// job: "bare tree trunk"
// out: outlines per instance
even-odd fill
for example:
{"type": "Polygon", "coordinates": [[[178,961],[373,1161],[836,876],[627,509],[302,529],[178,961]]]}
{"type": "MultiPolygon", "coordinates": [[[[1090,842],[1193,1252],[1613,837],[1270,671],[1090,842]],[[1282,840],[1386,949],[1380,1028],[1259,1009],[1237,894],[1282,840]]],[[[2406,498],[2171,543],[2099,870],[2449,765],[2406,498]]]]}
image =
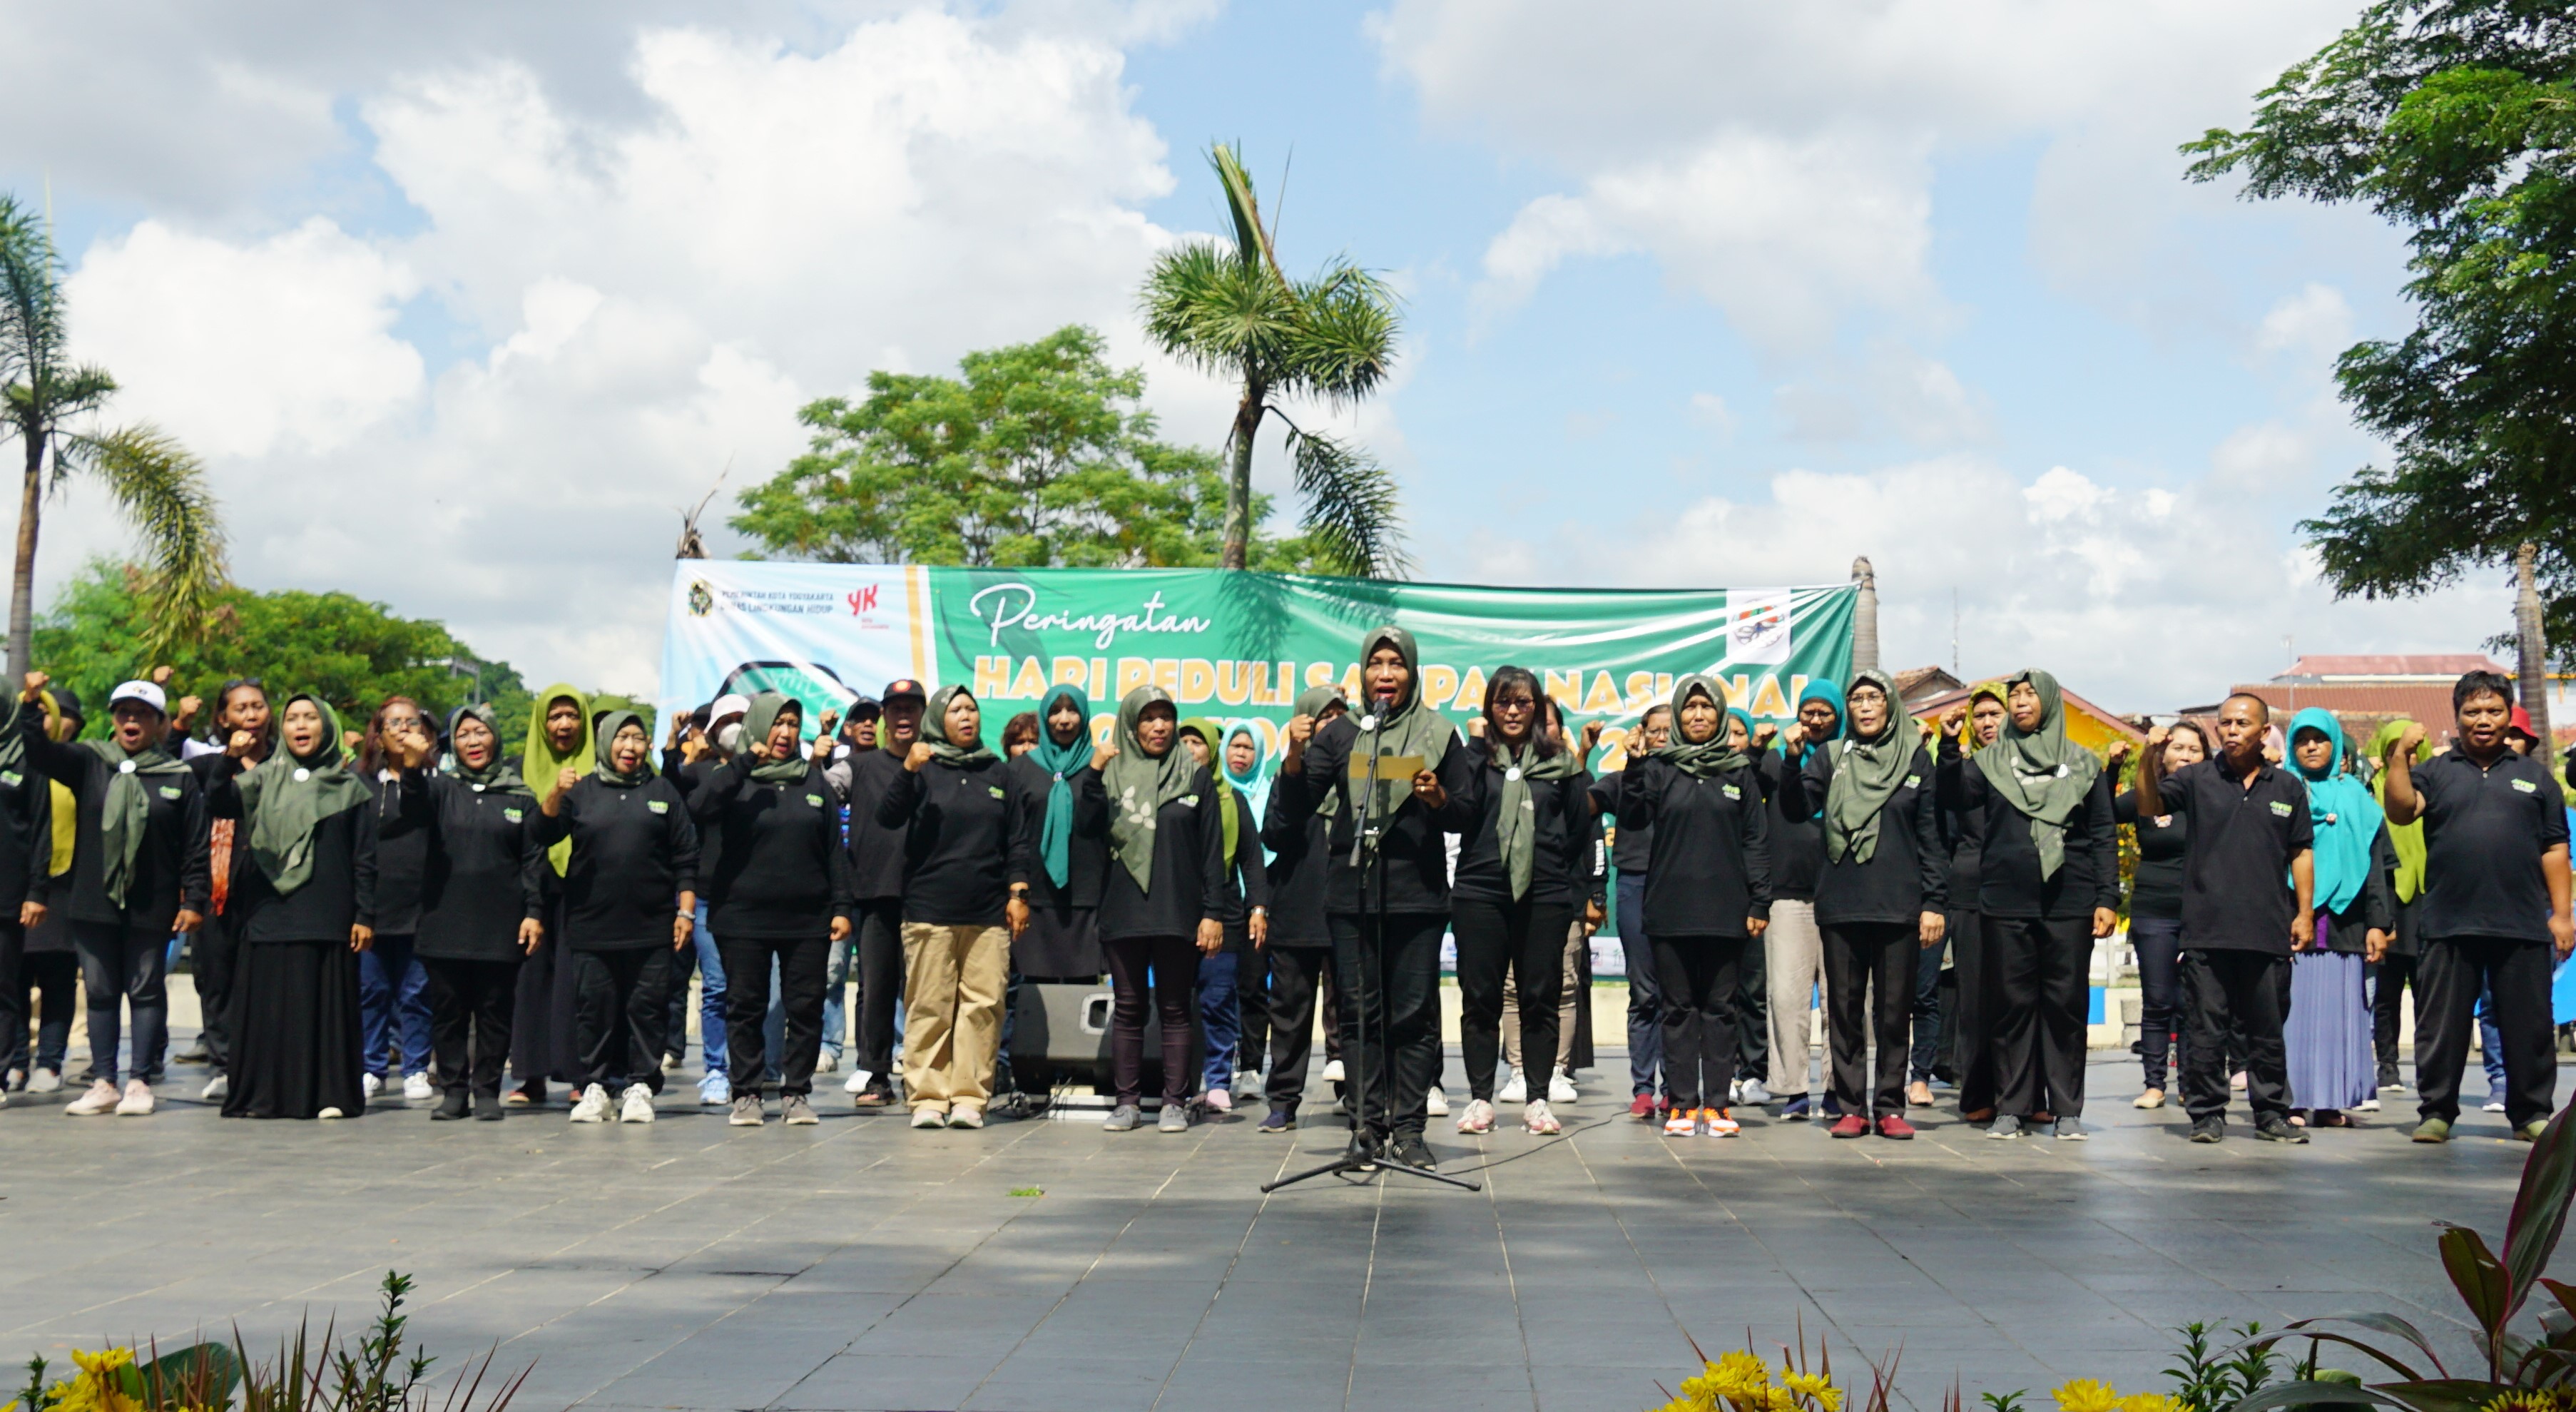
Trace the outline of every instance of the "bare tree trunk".
{"type": "Polygon", "coordinates": [[[22,435],[25,449],[25,469],[9,619],[9,681],[18,683],[31,668],[33,576],[41,510],[42,475],[46,441],[42,435],[22,435]]]}
{"type": "MultiPolygon", "coordinates": [[[[1879,665],[1878,602],[1873,566],[1867,557],[1857,557],[1852,564],[1852,579],[1858,586],[1853,639],[1852,671],[1875,670],[1879,665]]],[[[1902,703],[1891,703],[1892,710],[1902,703]]]]}
{"type": "Polygon", "coordinates": [[[1221,559],[1222,568],[1240,569],[1247,568],[1250,531],[1251,473],[1254,440],[1262,421],[1266,391],[1257,384],[1247,383],[1234,423],[1231,439],[1231,465],[1227,483],[1221,559]]]}
{"type": "Polygon", "coordinates": [[[2546,760],[2555,759],[2556,749],[2548,714],[2547,652],[2542,610],[2536,584],[2536,545],[2526,542],[2518,547],[2515,560],[2518,589],[2516,604],[2519,694],[2539,743],[2534,749],[2546,760]]]}

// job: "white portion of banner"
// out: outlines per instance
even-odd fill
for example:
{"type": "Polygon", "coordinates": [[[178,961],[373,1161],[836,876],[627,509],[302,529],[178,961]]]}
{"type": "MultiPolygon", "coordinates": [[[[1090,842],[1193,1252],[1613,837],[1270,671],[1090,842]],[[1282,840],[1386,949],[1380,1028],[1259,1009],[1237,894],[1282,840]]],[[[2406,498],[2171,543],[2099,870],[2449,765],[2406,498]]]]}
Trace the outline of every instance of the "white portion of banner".
{"type": "Polygon", "coordinates": [[[775,689],[810,702],[842,706],[859,694],[876,697],[891,680],[910,677],[933,689],[926,574],[917,568],[832,566],[828,574],[818,574],[816,565],[685,559],[676,564],[659,702],[663,720],[727,693],[775,689]]]}
{"type": "Polygon", "coordinates": [[[1728,589],[1729,638],[1727,656],[1730,664],[1784,664],[1792,653],[1792,589],[1728,589]]]}

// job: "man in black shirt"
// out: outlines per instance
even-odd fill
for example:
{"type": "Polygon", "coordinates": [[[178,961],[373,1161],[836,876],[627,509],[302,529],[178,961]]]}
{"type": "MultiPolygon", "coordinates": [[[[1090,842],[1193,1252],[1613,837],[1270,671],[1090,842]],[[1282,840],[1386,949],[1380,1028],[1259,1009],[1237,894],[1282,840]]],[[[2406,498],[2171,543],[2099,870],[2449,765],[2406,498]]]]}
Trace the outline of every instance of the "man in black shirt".
{"type": "Polygon", "coordinates": [[[2387,756],[2384,797],[2389,824],[2425,823],[2425,882],[2417,900],[2419,1029],[2416,1049],[2420,1123],[2412,1135],[2417,1142],[2445,1142],[2458,1115],[2458,1090],[2473,1013],[2482,984],[2492,989],[2495,1022],[2502,1035],[2508,1122],[2521,1140],[2534,1140],[2555,1107],[2550,993],[2552,960],[2576,950],[2576,920],[2570,913],[2569,835],[2563,797],[2541,761],[2514,751],[2506,741],[2513,711],[2511,682],[2497,673],[2466,673],[2453,688],[2457,744],[2420,766],[2411,763],[2424,729],[2411,723],[2387,756]]]}
{"type": "Polygon", "coordinates": [[[2188,819],[2181,902],[2185,1020],[2188,1037],[2184,1083],[2191,1141],[2209,1143],[2222,1139],[2230,1088],[2223,1059],[2233,1033],[2241,1044],[2259,1138],[2304,1143],[2305,1135],[2290,1123],[2283,1035],[2291,954],[2314,943],[2312,826],[2305,783],[2267,762],[2262,754],[2270,707],[2257,697],[2239,694],[2223,703],[2217,725],[2221,755],[2163,775],[2166,727],[2150,731],[2137,780],[2140,816],[2182,815],[2188,819]]]}
{"type": "Polygon", "coordinates": [[[894,1101],[894,1015],[903,985],[905,954],[901,938],[901,907],[908,829],[879,824],[877,807],[919,736],[926,695],[919,682],[904,678],[888,684],[879,701],[878,749],[856,749],[849,760],[848,831],[853,899],[858,909],[858,1023],[856,1067],[872,1075],[852,1101],[861,1108],[884,1108],[894,1101]]]}

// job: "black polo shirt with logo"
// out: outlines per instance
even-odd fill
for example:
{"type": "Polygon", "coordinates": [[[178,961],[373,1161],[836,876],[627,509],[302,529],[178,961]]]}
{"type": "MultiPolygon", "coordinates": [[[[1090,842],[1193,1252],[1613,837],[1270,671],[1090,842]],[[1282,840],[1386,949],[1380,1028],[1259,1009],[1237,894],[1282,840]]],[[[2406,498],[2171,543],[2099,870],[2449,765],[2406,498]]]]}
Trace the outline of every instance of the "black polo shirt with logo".
{"type": "Polygon", "coordinates": [[[2481,766],[2462,749],[2455,748],[2412,768],[2412,780],[2421,801],[2426,846],[2425,883],[2416,903],[2416,928],[2422,939],[2482,936],[2547,943],[2551,906],[2541,865],[2542,853],[2570,841],[2563,796],[2542,761],[2507,750],[2490,765],[2481,766]]]}
{"type": "Polygon", "coordinates": [[[2186,950],[2242,950],[2288,956],[2298,900],[2288,878],[2292,858],[2314,846],[2305,782],[2267,762],[2257,764],[2251,784],[2228,773],[2222,760],[2204,760],[2165,776],[2158,789],[2164,812],[2188,818],[2181,896],[2182,944],[2186,950]]]}

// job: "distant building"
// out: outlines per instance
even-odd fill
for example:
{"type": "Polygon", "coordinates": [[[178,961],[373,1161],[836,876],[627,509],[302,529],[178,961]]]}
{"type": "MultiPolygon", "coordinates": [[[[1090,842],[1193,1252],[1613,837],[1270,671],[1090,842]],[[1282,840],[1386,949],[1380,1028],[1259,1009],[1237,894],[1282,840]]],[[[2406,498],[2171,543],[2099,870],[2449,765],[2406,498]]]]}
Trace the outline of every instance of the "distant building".
{"type": "MultiPolygon", "coordinates": [[[[2098,753],[2118,738],[2140,743],[2146,733],[2138,726],[2110,712],[2061,684],[2061,694],[2068,737],[2074,742],[2098,753]]],[[[1936,725],[1945,711],[1967,700],[1975,684],[1962,683],[1936,668],[1916,669],[1937,674],[1947,687],[1921,696],[1902,685],[1912,673],[1897,674],[1906,711],[1916,719],[1936,725]]]]}
{"type": "MultiPolygon", "coordinates": [[[[2429,737],[2437,742],[2450,738],[2454,717],[2450,694],[2459,677],[2471,671],[2491,671],[2513,678],[2513,670],[2480,653],[2399,655],[2306,655],[2269,681],[2234,685],[2229,694],[2249,694],[2265,701],[2284,725],[2287,717],[2309,707],[2322,707],[2335,715],[2356,749],[2366,745],[2382,724],[2408,718],[2426,726],[2429,737]]],[[[2215,716],[2220,703],[2185,708],[2182,715],[2215,716]]]]}
{"type": "Polygon", "coordinates": [[[1925,666],[1895,672],[1893,676],[1901,701],[1910,710],[1917,701],[1946,695],[1960,690],[1965,684],[1949,672],[1937,666],[1925,666]]]}

